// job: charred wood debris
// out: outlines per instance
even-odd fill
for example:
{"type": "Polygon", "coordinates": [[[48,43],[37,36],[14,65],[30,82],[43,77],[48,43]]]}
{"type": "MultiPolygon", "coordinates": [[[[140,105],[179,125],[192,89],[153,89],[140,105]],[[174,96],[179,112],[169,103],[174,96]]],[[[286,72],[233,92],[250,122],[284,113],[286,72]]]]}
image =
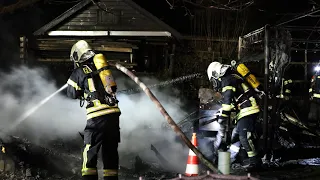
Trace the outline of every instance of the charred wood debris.
{"type": "MultiPolygon", "coordinates": [[[[60,139],[49,141],[45,144],[31,142],[26,138],[15,136],[2,136],[0,147],[0,179],[13,180],[43,180],[51,180],[56,179],[71,180],[81,179],[81,153],[82,139],[80,138],[66,140],[60,139]]],[[[276,132],[277,139],[273,147],[273,156],[271,161],[264,161],[268,171],[252,174],[253,177],[260,179],[293,179],[305,179],[306,177],[315,176],[320,177],[320,168],[309,166],[312,165],[320,165],[320,158],[318,158],[320,147],[320,143],[319,138],[315,135],[303,134],[300,126],[290,127],[294,125],[288,121],[289,124],[283,124],[286,129],[276,132]]],[[[168,159],[158,150],[155,145],[150,144],[150,149],[158,160],[156,163],[151,163],[144,160],[136,154],[130,154],[128,160],[131,165],[125,167],[120,165],[119,169],[120,175],[120,179],[140,179],[138,178],[159,180],[162,179],[175,179],[179,177],[179,173],[170,171],[170,159],[168,159]]],[[[189,138],[193,130],[193,124],[199,119],[196,109],[186,117],[176,123],[189,138]]],[[[232,175],[246,175],[246,173],[240,164],[232,164],[232,175]]],[[[208,169],[200,165],[200,175],[198,179],[213,178],[205,176],[208,169]]],[[[207,103],[211,99],[220,99],[217,97],[213,97],[211,93],[206,93],[203,91],[200,96],[205,97],[207,103]]],[[[162,127],[162,131],[169,131],[170,127],[165,123],[162,127]]],[[[187,149],[177,135],[177,143],[181,143],[187,149]]],[[[187,162],[181,162],[183,165],[187,162]]],[[[189,179],[185,177],[181,179],[189,179]]]]}
{"type": "MultiPolygon", "coordinates": [[[[5,137],[1,144],[2,150],[0,154],[0,179],[7,180],[51,180],[55,179],[72,180],[76,180],[81,179],[81,148],[82,141],[67,141],[60,139],[49,142],[45,145],[39,145],[31,142],[25,138],[15,136],[5,137]]],[[[161,155],[153,145],[151,145],[150,151],[154,151],[156,156],[161,158],[159,164],[147,163],[138,156],[134,155],[131,156],[132,167],[129,168],[120,166],[119,169],[121,177],[125,177],[139,179],[140,176],[147,177],[147,179],[161,179],[171,177],[176,177],[176,173],[168,172],[161,168],[161,163],[166,163],[163,165],[169,165],[167,160],[161,155]]]]}
{"type": "MultiPolygon", "coordinates": [[[[67,141],[60,139],[49,142],[45,145],[41,145],[30,142],[28,139],[15,136],[4,137],[1,145],[2,149],[0,155],[0,179],[15,180],[52,180],[56,179],[71,180],[80,179],[81,165],[81,146],[82,142],[79,137],[79,141],[71,140],[67,141]]],[[[282,157],[275,157],[272,162],[268,162],[268,171],[259,173],[259,177],[279,177],[275,179],[300,178],[317,174],[320,175],[320,171],[312,167],[307,167],[304,165],[311,165],[313,160],[316,165],[320,159],[306,159],[319,152],[319,148],[315,147],[306,149],[288,147],[286,148],[282,147],[278,152],[282,157]],[[308,155],[304,157],[298,156],[302,154],[308,155]],[[300,169],[295,172],[292,172],[293,169],[300,169]],[[304,159],[297,159],[299,158],[306,158],[304,159]]],[[[154,152],[156,157],[159,159],[158,163],[148,163],[136,155],[131,155],[131,167],[119,167],[120,177],[126,179],[139,179],[140,176],[144,179],[175,179],[179,177],[179,173],[166,171],[163,167],[170,167],[170,161],[157,150],[155,146],[151,144],[149,150],[154,152]]],[[[233,175],[242,175],[246,174],[239,164],[232,164],[233,175]]],[[[206,174],[208,169],[201,167],[201,174],[206,174]]],[[[255,178],[258,174],[253,174],[255,178]]],[[[283,144],[279,142],[280,146],[283,144]]],[[[204,178],[205,176],[200,176],[204,178]]]]}

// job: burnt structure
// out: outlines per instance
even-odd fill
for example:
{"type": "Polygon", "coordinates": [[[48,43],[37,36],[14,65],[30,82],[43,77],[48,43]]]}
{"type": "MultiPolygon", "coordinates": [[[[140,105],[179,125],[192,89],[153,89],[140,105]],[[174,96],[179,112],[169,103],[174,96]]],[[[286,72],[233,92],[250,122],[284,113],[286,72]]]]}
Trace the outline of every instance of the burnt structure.
{"type": "Polygon", "coordinates": [[[138,71],[154,72],[164,68],[172,71],[173,61],[172,55],[174,51],[176,41],[180,39],[181,35],[175,30],[141,7],[131,0],[103,0],[99,1],[83,0],[59,16],[36,31],[29,37],[20,37],[20,59],[23,64],[34,65],[43,65],[55,68],[59,66],[60,73],[63,68],[67,68],[68,73],[73,67],[69,57],[70,49],[75,42],[81,39],[85,40],[91,45],[93,49],[106,55],[108,61],[120,63],[128,68],[138,71]]]}
{"type": "MultiPolygon", "coordinates": [[[[251,32],[243,36],[239,37],[238,50],[238,61],[243,62],[249,62],[257,74],[260,74],[261,80],[264,84],[264,90],[266,93],[262,104],[263,108],[263,146],[266,152],[270,152],[272,148],[272,144],[275,132],[280,128],[282,120],[288,119],[288,112],[280,111],[278,107],[280,99],[278,97],[281,86],[281,80],[283,77],[293,79],[294,88],[298,90],[293,94],[291,102],[301,106],[298,110],[298,114],[293,115],[300,121],[297,123],[308,123],[308,117],[306,116],[309,106],[308,89],[311,76],[314,73],[313,66],[320,63],[317,54],[319,50],[318,39],[319,39],[318,26],[319,20],[314,17],[319,17],[320,9],[314,9],[309,12],[284,21],[275,25],[266,25],[266,26],[251,32]]],[[[288,132],[292,135],[293,132],[288,132]]],[[[305,138],[302,142],[306,140],[305,138]]]]}

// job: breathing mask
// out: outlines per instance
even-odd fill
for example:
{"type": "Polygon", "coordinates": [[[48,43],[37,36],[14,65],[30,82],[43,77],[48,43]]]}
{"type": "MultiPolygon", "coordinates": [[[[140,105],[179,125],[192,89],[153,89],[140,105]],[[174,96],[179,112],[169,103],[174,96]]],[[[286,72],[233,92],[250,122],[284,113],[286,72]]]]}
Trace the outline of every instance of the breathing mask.
{"type": "Polygon", "coordinates": [[[213,89],[216,91],[220,91],[221,90],[222,82],[221,84],[221,79],[220,78],[216,79],[215,78],[211,78],[210,81],[211,83],[212,81],[213,89]]]}

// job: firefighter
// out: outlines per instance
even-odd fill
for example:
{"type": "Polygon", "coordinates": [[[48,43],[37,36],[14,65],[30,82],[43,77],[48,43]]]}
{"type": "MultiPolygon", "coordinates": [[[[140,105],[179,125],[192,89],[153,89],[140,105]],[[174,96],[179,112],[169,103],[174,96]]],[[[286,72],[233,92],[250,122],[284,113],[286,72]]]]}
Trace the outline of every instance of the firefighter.
{"type": "Polygon", "coordinates": [[[310,123],[315,124],[318,126],[320,125],[319,121],[320,115],[320,79],[319,68],[316,67],[316,72],[314,76],[312,76],[311,81],[311,85],[309,91],[309,96],[311,101],[310,105],[310,109],[308,117],[310,123]]]}
{"type": "Polygon", "coordinates": [[[277,96],[277,98],[280,98],[279,105],[279,110],[278,108],[277,113],[281,112],[284,109],[290,110],[291,108],[293,111],[293,106],[291,101],[292,97],[292,89],[293,81],[289,78],[282,78],[281,88],[280,91],[280,95],[277,96]]]}
{"type": "Polygon", "coordinates": [[[74,99],[86,100],[86,115],[87,121],[83,136],[84,142],[83,152],[82,175],[83,179],[90,180],[98,180],[97,163],[98,152],[102,150],[103,174],[105,180],[118,180],[118,166],[119,162],[118,149],[118,144],[120,141],[120,137],[119,118],[121,114],[115,94],[117,86],[113,79],[112,75],[106,60],[102,54],[96,54],[85,40],[81,40],[74,44],[71,50],[70,58],[74,63],[76,68],[75,68],[67,82],[67,96],[74,99]]]}
{"type": "Polygon", "coordinates": [[[240,149],[240,145],[242,145],[246,151],[249,158],[249,163],[246,167],[247,171],[253,170],[260,167],[262,163],[257,151],[258,150],[256,144],[255,121],[258,117],[260,110],[255,98],[254,95],[255,92],[250,88],[248,83],[233,70],[231,69],[229,65],[224,65],[218,62],[212,62],[208,67],[207,71],[209,80],[213,83],[214,90],[221,92],[222,96],[222,111],[221,116],[218,117],[218,121],[220,124],[220,129],[217,134],[216,141],[221,141],[220,145],[226,144],[225,135],[226,127],[227,123],[230,119],[231,110],[236,107],[237,111],[237,117],[235,123],[235,127],[233,130],[231,140],[232,145],[230,146],[229,150],[231,153],[231,158],[235,159],[240,149]]]}
{"type": "Polygon", "coordinates": [[[287,78],[288,79],[283,79],[283,93],[282,91],[283,95],[283,98],[286,100],[290,100],[292,95],[292,85],[293,81],[291,79],[287,78]]]}

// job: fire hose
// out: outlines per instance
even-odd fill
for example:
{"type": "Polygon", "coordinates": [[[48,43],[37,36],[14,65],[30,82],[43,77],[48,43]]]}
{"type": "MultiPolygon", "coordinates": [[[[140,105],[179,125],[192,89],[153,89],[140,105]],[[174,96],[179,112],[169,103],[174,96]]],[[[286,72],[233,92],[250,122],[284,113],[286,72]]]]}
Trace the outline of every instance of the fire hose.
{"type": "MultiPolygon", "coordinates": [[[[190,80],[195,78],[199,78],[201,77],[201,73],[194,73],[196,74],[191,74],[189,75],[176,78],[169,81],[161,82],[153,85],[149,85],[146,87],[151,88],[162,87],[170,84],[181,83],[185,81],[190,80]]],[[[119,91],[117,91],[117,94],[133,94],[138,92],[142,90],[139,88],[130,88],[132,89],[127,89],[119,91]]]]}
{"type": "Polygon", "coordinates": [[[212,170],[217,173],[220,173],[220,171],[199,151],[190,141],[175,122],[173,120],[159,101],[145,84],[140,81],[138,77],[133,74],[133,73],[123,66],[117,63],[114,66],[132,79],[145,93],[157,107],[160,111],[161,113],[170,125],[174,132],[178,134],[184,142],[196,155],[202,163],[212,170]]]}

